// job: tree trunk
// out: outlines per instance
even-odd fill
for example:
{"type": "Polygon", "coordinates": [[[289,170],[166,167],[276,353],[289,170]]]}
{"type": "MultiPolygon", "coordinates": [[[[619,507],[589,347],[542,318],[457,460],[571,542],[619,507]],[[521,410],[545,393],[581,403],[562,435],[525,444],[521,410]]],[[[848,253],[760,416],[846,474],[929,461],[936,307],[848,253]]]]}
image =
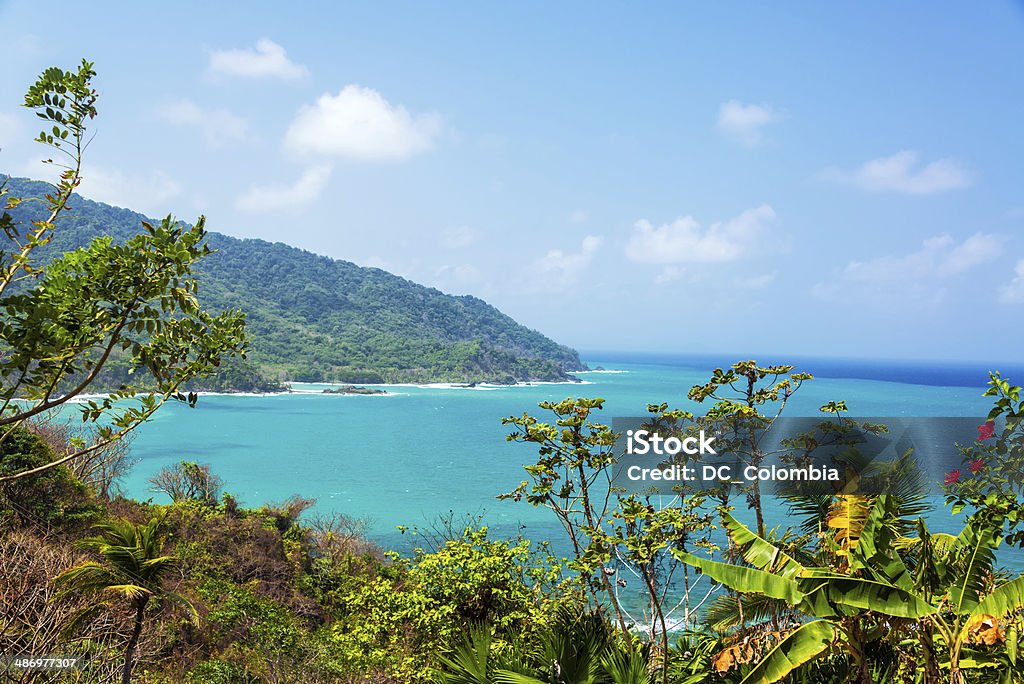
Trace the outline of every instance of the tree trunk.
{"type": "Polygon", "coordinates": [[[602,582],[610,600],[611,605],[623,634],[628,636],[630,632],[616,595],[616,591],[609,578],[608,574],[604,571],[605,567],[602,562],[598,567],[602,582]]]}
{"type": "MultiPolygon", "coordinates": [[[[766,528],[763,513],[759,481],[756,478],[753,484],[753,501],[756,519],[756,524],[759,536],[763,538],[766,536],[766,528]]],[[[758,464],[761,463],[759,458],[758,464]]]]}
{"type": "MultiPolygon", "coordinates": [[[[763,538],[767,535],[763,515],[759,480],[755,479],[752,487],[750,500],[756,516],[757,535],[763,538]]],[[[763,460],[763,456],[758,447],[758,441],[756,433],[753,429],[748,429],[748,435],[749,445],[751,450],[750,459],[750,465],[758,468],[763,460]]],[[[753,411],[755,404],[754,397],[755,393],[754,389],[756,380],[756,373],[752,372],[747,375],[746,405],[753,411]]]]}
{"type": "Polygon", "coordinates": [[[961,646],[958,642],[950,647],[950,684],[965,684],[964,676],[959,664],[961,646]]]}
{"type": "Polygon", "coordinates": [[[853,670],[850,674],[850,681],[859,684],[873,684],[869,665],[864,652],[864,642],[858,625],[855,622],[850,624],[847,630],[847,646],[853,665],[853,670]]]}
{"type": "Polygon", "coordinates": [[[853,664],[853,670],[849,676],[849,681],[858,684],[873,684],[869,667],[864,655],[863,651],[857,650],[853,650],[851,653],[853,664]]]}
{"type": "Polygon", "coordinates": [[[652,617],[651,624],[651,638],[652,654],[655,637],[658,637],[659,644],[660,678],[663,684],[668,684],[669,668],[669,645],[666,620],[663,608],[658,599],[657,587],[653,572],[649,566],[641,566],[641,571],[651,602],[652,617]],[[658,632],[657,625],[660,625],[660,636],[658,632]]]}
{"type": "MultiPolygon", "coordinates": [[[[598,570],[602,584],[609,598],[610,603],[624,635],[628,636],[630,632],[617,597],[616,591],[605,570],[604,562],[598,564],[598,570]]],[[[600,530],[601,526],[595,518],[595,513],[591,506],[589,487],[585,468],[581,465],[576,468],[579,479],[583,511],[588,527],[593,530],[600,530]]],[[[578,434],[579,428],[576,428],[578,434]]]]}
{"type": "Polygon", "coordinates": [[[136,605],[136,613],[134,625],[132,633],[126,647],[124,661],[122,680],[122,684],[130,684],[132,671],[134,663],[135,651],[141,634],[143,623],[145,610],[148,602],[148,596],[138,601],[136,605]]]}
{"type": "Polygon", "coordinates": [[[921,684],[939,684],[940,680],[940,674],[938,668],[937,657],[935,650],[933,628],[929,622],[922,623],[920,638],[924,663],[921,684]]]}

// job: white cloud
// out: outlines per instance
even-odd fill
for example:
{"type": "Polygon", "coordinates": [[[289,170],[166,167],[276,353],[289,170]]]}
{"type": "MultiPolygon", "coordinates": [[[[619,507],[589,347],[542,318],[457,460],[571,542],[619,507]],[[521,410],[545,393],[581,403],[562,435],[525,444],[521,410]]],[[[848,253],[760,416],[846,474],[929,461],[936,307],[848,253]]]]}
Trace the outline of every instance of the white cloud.
{"type": "Polygon", "coordinates": [[[673,222],[656,227],[646,220],[636,221],[626,249],[626,255],[632,261],[640,263],[665,264],[700,263],[721,263],[733,261],[746,257],[764,240],[772,225],[777,222],[777,216],[769,204],[743,211],[739,216],[727,221],[715,223],[705,229],[691,216],[682,217],[673,222]]]}
{"type": "Polygon", "coordinates": [[[730,140],[749,146],[754,146],[762,141],[764,128],[769,125],[781,121],[783,117],[783,113],[768,105],[745,104],[736,100],[731,100],[720,105],[718,113],[716,126],[720,133],[730,140]]]}
{"type": "Polygon", "coordinates": [[[1024,259],[1018,261],[1015,267],[1014,276],[1010,283],[1000,289],[1000,293],[999,298],[1001,302],[1009,304],[1020,303],[1024,303],[1024,259]]]}
{"type": "Polygon", "coordinates": [[[270,77],[291,80],[302,78],[308,74],[306,67],[292,62],[288,57],[283,47],[265,37],[258,40],[254,49],[238,49],[214,51],[210,56],[208,71],[213,74],[251,78],[270,77]]]}
{"type": "Polygon", "coordinates": [[[77,191],[84,197],[115,206],[126,208],[154,217],[162,217],[173,212],[168,201],[180,195],[181,189],[178,183],[162,171],[154,170],[148,173],[126,174],[119,170],[87,165],[82,168],[83,181],[77,191]]]}
{"type": "Polygon", "coordinates": [[[314,104],[300,109],[285,135],[284,146],[287,151],[301,155],[324,155],[366,161],[400,161],[429,150],[441,129],[441,118],[435,113],[412,115],[403,107],[392,105],[375,90],[355,85],[348,85],[336,95],[324,94],[314,104]]]}
{"type": "Polygon", "coordinates": [[[319,165],[307,169],[294,184],[285,185],[254,186],[236,198],[235,207],[241,211],[258,212],[300,208],[316,200],[326,187],[331,175],[331,167],[327,165],[319,165]]]}
{"type": "Polygon", "coordinates": [[[865,261],[850,261],[841,274],[848,280],[879,285],[910,280],[917,281],[934,277],[944,278],[964,272],[999,256],[1001,241],[998,237],[990,234],[977,233],[959,243],[946,233],[923,241],[921,249],[908,254],[897,256],[888,255],[865,261]]]}
{"type": "Polygon", "coordinates": [[[158,115],[173,125],[193,127],[199,130],[208,144],[217,147],[233,142],[243,142],[251,137],[251,130],[247,121],[225,109],[213,109],[205,110],[189,100],[181,99],[158,110],[158,115]]]}
{"type": "Polygon", "coordinates": [[[972,183],[971,174],[956,161],[948,158],[935,161],[922,166],[918,166],[919,152],[911,150],[903,150],[893,155],[870,160],[854,171],[845,171],[833,168],[826,170],[820,175],[825,179],[855,186],[871,192],[894,192],[923,195],[964,188],[972,183]]]}
{"type": "Polygon", "coordinates": [[[603,241],[603,237],[588,235],[581,242],[579,251],[568,253],[558,249],[551,250],[534,262],[534,270],[541,281],[536,283],[540,290],[552,285],[559,286],[575,282],[583,271],[590,263],[603,241]]]}
{"type": "Polygon", "coordinates": [[[901,255],[888,255],[862,261],[850,261],[838,275],[837,280],[830,283],[820,283],[813,288],[814,294],[827,300],[846,295],[850,291],[845,285],[854,285],[856,291],[873,291],[884,294],[887,298],[901,294],[925,298],[935,303],[942,300],[945,290],[940,286],[943,281],[984,264],[1000,256],[1003,240],[997,235],[978,233],[959,242],[947,233],[924,240],[919,250],[901,255]]]}
{"type": "Polygon", "coordinates": [[[469,246],[477,242],[480,238],[479,233],[475,230],[466,226],[449,227],[442,232],[442,244],[449,249],[461,249],[469,246]]]}
{"type": "Polygon", "coordinates": [[[55,183],[60,178],[60,173],[63,169],[59,168],[56,164],[48,163],[39,158],[31,158],[23,163],[13,165],[10,173],[14,176],[21,176],[29,179],[55,183]]]}
{"type": "Polygon", "coordinates": [[[940,275],[954,275],[966,271],[986,262],[1000,255],[1002,240],[996,236],[989,234],[977,233],[953,248],[940,262],[938,267],[940,275]]]}

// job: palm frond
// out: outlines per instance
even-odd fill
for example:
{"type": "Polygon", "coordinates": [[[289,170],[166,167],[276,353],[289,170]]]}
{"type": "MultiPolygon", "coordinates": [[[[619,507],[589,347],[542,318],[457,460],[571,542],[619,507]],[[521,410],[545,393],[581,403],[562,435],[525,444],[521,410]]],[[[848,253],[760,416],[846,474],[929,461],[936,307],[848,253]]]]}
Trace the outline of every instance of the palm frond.
{"type": "Polygon", "coordinates": [[[708,607],[705,617],[705,623],[715,632],[722,632],[741,626],[785,620],[796,614],[791,605],[784,600],[771,598],[762,594],[745,594],[733,595],[721,594],[714,599],[708,607]]]}
{"type": "Polygon", "coordinates": [[[437,679],[444,684],[489,684],[488,665],[492,639],[491,626],[484,624],[470,626],[460,643],[451,654],[438,656],[444,669],[437,673],[437,679]]]}
{"type": "Polygon", "coordinates": [[[790,513],[799,519],[800,529],[806,534],[817,534],[823,532],[826,527],[826,522],[833,499],[832,494],[813,494],[790,495],[786,498],[790,513]]]}
{"type": "Polygon", "coordinates": [[[135,524],[126,520],[108,520],[93,526],[100,534],[82,541],[78,545],[97,554],[100,559],[86,561],[62,573],[55,578],[55,584],[66,594],[72,592],[104,596],[100,603],[108,602],[117,597],[129,603],[154,598],[163,599],[184,609],[193,622],[198,621],[198,613],[187,599],[162,589],[162,579],[178,560],[174,556],[162,555],[164,539],[158,531],[163,518],[153,518],[143,524],[135,524]]]}
{"type": "Polygon", "coordinates": [[[99,591],[117,581],[117,577],[105,566],[95,561],[86,561],[63,572],[54,579],[55,584],[64,595],[71,593],[89,593],[99,591]]]}
{"type": "Polygon", "coordinates": [[[135,584],[114,584],[103,587],[102,592],[124,597],[128,601],[137,601],[151,596],[153,592],[146,588],[135,584]]]}
{"type": "Polygon", "coordinates": [[[632,641],[628,643],[622,643],[611,646],[601,661],[601,666],[611,680],[612,684],[651,684],[652,680],[650,668],[650,649],[649,645],[632,641]]]}
{"type": "Polygon", "coordinates": [[[107,608],[106,602],[98,602],[74,612],[68,616],[61,629],[62,633],[68,637],[72,637],[81,627],[90,623],[93,619],[107,608]]]}

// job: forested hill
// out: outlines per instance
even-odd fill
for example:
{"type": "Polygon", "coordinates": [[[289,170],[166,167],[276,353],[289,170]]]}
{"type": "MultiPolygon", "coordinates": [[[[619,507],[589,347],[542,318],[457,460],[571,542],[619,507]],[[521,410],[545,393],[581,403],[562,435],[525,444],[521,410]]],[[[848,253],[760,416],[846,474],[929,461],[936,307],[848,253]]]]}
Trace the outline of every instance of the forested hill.
{"type": "MultiPolygon", "coordinates": [[[[264,376],[278,380],[367,382],[501,382],[572,379],[568,372],[584,369],[577,352],[523,326],[480,299],[470,296],[451,296],[375,268],[366,268],[278,243],[232,237],[210,231],[209,244],[217,251],[202,260],[200,268],[200,299],[208,309],[238,308],[246,312],[253,343],[249,358],[264,376]]],[[[75,248],[102,234],[121,240],[140,232],[144,215],[75,196],[70,211],[61,217],[54,239],[47,249],[54,253],[75,248]]],[[[14,197],[42,196],[50,187],[40,182],[10,179],[7,188],[14,197]]],[[[29,219],[41,204],[28,202],[11,212],[18,221],[29,219]]],[[[240,378],[233,384],[248,385],[237,363],[232,369],[240,378]]]]}

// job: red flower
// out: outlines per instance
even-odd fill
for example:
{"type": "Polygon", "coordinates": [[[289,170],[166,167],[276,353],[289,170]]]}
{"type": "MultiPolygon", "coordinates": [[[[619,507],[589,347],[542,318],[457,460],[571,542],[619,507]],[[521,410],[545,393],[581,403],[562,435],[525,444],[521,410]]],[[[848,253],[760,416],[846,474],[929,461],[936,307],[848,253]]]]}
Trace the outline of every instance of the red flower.
{"type": "Polygon", "coordinates": [[[944,479],[944,485],[948,486],[956,483],[960,481],[961,475],[961,470],[957,469],[953,470],[946,475],[944,479]]]}
{"type": "Polygon", "coordinates": [[[988,421],[977,428],[978,434],[977,441],[983,441],[992,437],[995,430],[995,426],[993,421],[988,421]]]}
{"type": "Polygon", "coordinates": [[[985,462],[981,459],[974,459],[969,462],[969,468],[970,472],[976,474],[984,468],[985,462]]]}

